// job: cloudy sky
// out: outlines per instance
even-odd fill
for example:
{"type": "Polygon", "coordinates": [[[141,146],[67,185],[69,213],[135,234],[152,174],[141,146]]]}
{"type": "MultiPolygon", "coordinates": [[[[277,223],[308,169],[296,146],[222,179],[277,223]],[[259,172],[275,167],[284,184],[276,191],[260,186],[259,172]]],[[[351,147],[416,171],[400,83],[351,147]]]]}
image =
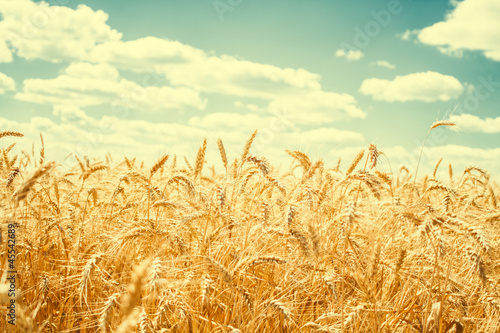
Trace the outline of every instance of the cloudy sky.
{"type": "MultiPolygon", "coordinates": [[[[127,154],[149,163],[165,153],[193,158],[204,136],[209,140],[207,164],[220,164],[215,140],[222,137],[231,158],[238,157],[246,140],[255,129],[259,130],[252,152],[284,165],[290,162],[284,155],[284,149],[299,149],[333,167],[340,156],[345,169],[360,148],[374,142],[389,158],[382,161],[381,168],[415,167],[420,146],[431,124],[438,120],[449,119],[457,123],[458,132],[439,127],[429,138],[423,158],[423,168],[429,170],[440,157],[460,171],[470,164],[490,170],[495,177],[500,175],[500,22],[500,2],[496,0],[393,0],[323,1],[275,0],[96,1],[57,0],[45,2],[25,0],[0,0],[0,130],[14,130],[26,133],[15,148],[16,152],[40,147],[39,133],[44,135],[47,157],[66,164],[75,162],[73,157],[64,160],[70,153],[101,158],[109,151],[116,160],[127,154]]],[[[2,139],[1,145],[11,144],[12,139],[2,139]]]]}

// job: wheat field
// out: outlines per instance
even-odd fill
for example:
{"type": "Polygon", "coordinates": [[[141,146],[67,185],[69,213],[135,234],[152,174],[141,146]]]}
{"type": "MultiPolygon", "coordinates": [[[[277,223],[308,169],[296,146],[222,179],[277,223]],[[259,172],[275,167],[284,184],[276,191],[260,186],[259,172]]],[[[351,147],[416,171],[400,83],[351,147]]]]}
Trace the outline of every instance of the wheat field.
{"type": "MultiPolygon", "coordinates": [[[[250,155],[254,133],[243,147],[241,155],[228,157],[221,139],[217,143],[223,167],[222,173],[209,166],[221,161],[205,161],[207,141],[202,142],[194,161],[166,155],[149,167],[131,157],[114,162],[109,154],[104,161],[74,156],[75,166],[70,172],[62,172],[56,163],[46,160],[44,149],[15,155],[2,141],[2,137],[23,135],[17,132],[1,132],[0,137],[0,206],[1,230],[0,331],[15,332],[244,332],[500,332],[500,232],[499,188],[486,171],[473,165],[458,173],[449,165],[449,178],[436,179],[439,160],[432,174],[420,177],[407,171],[417,166],[409,165],[391,173],[380,172],[377,163],[386,156],[372,144],[344,168],[313,160],[301,151],[288,151],[292,168],[281,172],[263,157],[250,155]],[[9,285],[7,280],[9,224],[16,226],[16,269],[15,326],[8,323],[9,285]]],[[[430,128],[453,125],[442,121],[430,128]]]]}

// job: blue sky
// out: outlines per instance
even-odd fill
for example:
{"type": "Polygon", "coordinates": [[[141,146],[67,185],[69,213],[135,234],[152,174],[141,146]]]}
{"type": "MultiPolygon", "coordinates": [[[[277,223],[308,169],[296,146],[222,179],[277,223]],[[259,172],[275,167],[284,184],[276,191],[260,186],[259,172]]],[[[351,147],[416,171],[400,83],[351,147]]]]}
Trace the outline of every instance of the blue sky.
{"type": "MultiPolygon", "coordinates": [[[[209,139],[208,163],[218,164],[216,139],[221,136],[232,158],[237,157],[246,139],[256,129],[260,130],[252,153],[265,156],[278,163],[288,163],[283,149],[299,149],[333,166],[341,156],[344,169],[360,149],[373,142],[386,154],[393,169],[403,165],[414,169],[420,146],[430,125],[436,120],[449,119],[457,123],[457,131],[441,128],[431,135],[423,160],[423,170],[429,171],[440,157],[459,170],[470,164],[488,169],[496,176],[500,175],[500,146],[500,113],[500,3],[495,0],[435,1],[263,1],[259,0],[183,1],[56,1],[0,0],[0,130],[17,130],[27,134],[14,149],[31,151],[32,141],[39,147],[39,132],[44,134],[47,156],[69,166],[75,159],[63,159],[70,153],[101,158],[109,151],[117,158],[128,155],[150,162],[165,153],[193,157],[204,136],[209,139]]],[[[387,169],[390,165],[384,161],[380,168],[387,169]]]]}

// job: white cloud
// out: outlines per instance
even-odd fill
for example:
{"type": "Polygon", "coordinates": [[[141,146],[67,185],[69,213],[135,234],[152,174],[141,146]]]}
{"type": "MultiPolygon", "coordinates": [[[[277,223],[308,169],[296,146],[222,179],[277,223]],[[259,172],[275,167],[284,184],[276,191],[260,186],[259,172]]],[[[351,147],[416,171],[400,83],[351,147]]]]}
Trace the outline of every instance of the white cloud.
{"type": "MultiPolygon", "coordinates": [[[[100,10],[95,11],[83,4],[74,9],[63,6],[51,6],[43,1],[36,3],[29,0],[9,1],[3,0],[0,12],[3,18],[0,24],[0,58],[7,62],[12,52],[25,59],[41,59],[53,62],[64,61],[74,62],[59,76],[53,79],[26,79],[22,91],[15,96],[18,100],[82,108],[89,106],[110,103],[126,103],[146,109],[179,109],[186,106],[204,109],[207,102],[199,97],[199,93],[218,94],[262,99],[273,109],[284,106],[286,98],[298,102],[295,113],[312,111],[311,118],[315,123],[337,119],[342,115],[348,117],[363,117],[364,113],[357,106],[353,96],[322,91],[320,75],[301,68],[283,68],[268,64],[258,63],[223,54],[218,55],[175,41],[153,37],[146,37],[130,41],[121,41],[122,35],[107,24],[108,15],[100,10]],[[117,70],[135,71],[144,75],[133,82],[121,78],[117,70]],[[319,103],[311,100],[314,96],[327,99],[319,103]]],[[[345,55],[349,60],[361,57],[363,53],[350,51],[345,55]]],[[[247,104],[246,109],[255,112],[266,109],[255,104],[247,104]]],[[[308,117],[301,115],[307,123],[311,123],[308,117]]]]}
{"type": "Polygon", "coordinates": [[[220,112],[216,112],[203,116],[195,116],[189,119],[188,124],[194,126],[207,129],[220,128],[230,128],[234,129],[243,128],[254,128],[252,129],[262,128],[269,125],[272,117],[266,116],[262,116],[255,114],[243,114],[220,112]]]}
{"type": "Polygon", "coordinates": [[[238,108],[244,108],[254,112],[259,112],[263,110],[257,105],[253,104],[244,104],[244,103],[240,101],[236,101],[235,103],[234,101],[234,106],[238,108]]]}
{"type": "Polygon", "coordinates": [[[445,20],[434,24],[421,30],[418,35],[419,41],[425,44],[432,45],[438,47],[442,53],[461,55],[461,50],[474,50],[481,51],[488,58],[496,61],[500,61],[500,41],[499,37],[500,33],[500,2],[497,0],[466,0],[462,1],[451,1],[456,6],[450,13],[446,15],[445,20]]]}
{"type": "Polygon", "coordinates": [[[98,126],[98,121],[93,118],[88,116],[85,112],[79,108],[75,106],[69,105],[58,105],[53,107],[53,114],[60,117],[60,120],[64,123],[73,123],[77,124],[81,126],[98,126]]]}
{"type": "Polygon", "coordinates": [[[319,90],[321,87],[319,82],[320,76],[303,69],[285,68],[243,60],[227,55],[216,56],[199,49],[174,41],[151,37],[126,42],[120,41],[109,42],[99,45],[92,51],[92,61],[97,62],[106,62],[120,68],[146,73],[145,80],[150,81],[154,80],[160,81],[166,78],[173,86],[187,86],[199,91],[245,97],[253,97],[271,99],[280,95],[291,94],[304,90],[319,90]]]}
{"type": "Polygon", "coordinates": [[[119,78],[119,72],[113,67],[109,65],[105,64],[96,64],[84,63],[81,62],[77,63],[72,63],[63,71],[68,75],[72,77],[84,79],[92,79],[96,78],[101,79],[107,79],[115,81],[119,78]]]}
{"type": "Polygon", "coordinates": [[[467,161],[469,164],[482,161],[496,162],[497,163],[500,158],[500,148],[487,149],[470,147],[466,146],[449,144],[451,145],[439,146],[435,147],[427,148],[428,152],[426,153],[435,157],[442,156],[446,156],[449,158],[454,157],[463,160],[467,161]]]}
{"type": "Polygon", "coordinates": [[[384,67],[390,69],[395,69],[396,67],[396,66],[388,62],[383,60],[380,60],[373,63],[371,64],[373,64],[380,67],[384,67]]]}
{"type": "Polygon", "coordinates": [[[303,125],[320,125],[326,123],[331,123],[336,121],[354,118],[363,118],[366,116],[365,112],[358,107],[355,99],[352,95],[321,91],[317,91],[300,95],[289,96],[285,98],[279,98],[270,102],[268,108],[272,113],[280,112],[284,112],[290,116],[292,123],[303,125]]]}
{"type": "Polygon", "coordinates": [[[18,0],[14,1],[3,1],[0,10],[3,19],[0,23],[0,39],[7,42],[19,56],[28,59],[41,59],[53,62],[64,60],[87,60],[90,51],[99,43],[121,39],[121,34],[109,27],[106,23],[108,15],[101,10],[95,11],[84,5],[78,5],[76,10],[63,6],[51,6],[43,1],[36,3],[29,0],[18,0]]]}
{"type": "Polygon", "coordinates": [[[293,143],[299,142],[303,144],[312,144],[316,145],[321,144],[341,144],[347,146],[357,145],[361,144],[365,142],[365,138],[361,133],[333,128],[322,127],[316,129],[305,131],[289,133],[286,134],[286,138],[288,142],[293,143]]]}
{"type": "Polygon", "coordinates": [[[458,145],[451,144],[449,145],[426,148],[426,158],[434,162],[435,163],[439,158],[443,157],[451,162],[456,174],[460,175],[460,172],[464,170],[465,167],[472,165],[479,167],[486,170],[492,174],[497,180],[500,175],[500,169],[498,163],[500,159],[500,148],[491,148],[489,149],[458,145]]]}
{"type": "MultiPolygon", "coordinates": [[[[364,140],[361,134],[327,127],[333,122],[353,118],[365,118],[365,114],[352,95],[322,91],[320,75],[301,68],[284,68],[273,65],[253,62],[228,55],[205,51],[176,41],[151,37],[128,41],[121,41],[121,34],[107,24],[108,14],[80,5],[74,9],[25,0],[11,1],[1,0],[0,13],[0,61],[11,61],[14,54],[27,60],[40,59],[52,62],[63,62],[65,68],[61,69],[60,74],[50,79],[29,78],[24,81],[15,98],[20,101],[51,105],[60,122],[41,117],[34,117],[30,121],[16,122],[0,118],[0,127],[21,130],[27,134],[26,141],[36,141],[39,131],[44,133],[47,145],[60,161],[70,152],[88,156],[102,155],[108,151],[130,154],[139,158],[151,158],[151,151],[170,149],[180,153],[191,152],[195,154],[201,139],[222,137],[229,152],[241,148],[253,129],[258,128],[264,133],[254,141],[259,153],[271,152],[272,157],[278,156],[278,145],[293,142],[303,145],[326,143],[360,142],[364,140]],[[147,111],[194,108],[200,110],[205,109],[208,101],[199,94],[219,94],[237,97],[243,101],[234,104],[243,114],[220,112],[191,118],[186,125],[121,119],[110,115],[97,119],[88,116],[84,108],[101,105],[121,106],[147,111]],[[302,131],[302,126],[318,125],[319,129],[302,131]]],[[[0,93],[15,89],[14,80],[0,75],[0,93]]],[[[344,56],[349,60],[356,60],[362,57],[363,53],[350,51],[344,56]]]]}
{"type": "Polygon", "coordinates": [[[91,57],[94,62],[103,62],[112,64],[119,68],[142,72],[158,70],[159,66],[164,65],[182,64],[203,61],[206,57],[206,53],[201,50],[182,43],[180,42],[150,36],[130,41],[110,41],[96,46],[91,53],[91,57]]]}
{"type": "Polygon", "coordinates": [[[418,35],[419,31],[417,30],[407,30],[403,33],[398,35],[402,40],[408,40],[412,39],[416,36],[418,35]]]}
{"type": "Polygon", "coordinates": [[[204,109],[206,105],[206,100],[201,99],[198,93],[188,88],[183,87],[153,86],[143,87],[131,81],[121,79],[117,70],[112,66],[104,64],[73,63],[66,68],[64,73],[53,79],[28,79],[24,81],[23,91],[16,94],[18,100],[44,104],[81,107],[105,104],[130,108],[140,108],[144,111],[154,111],[168,109],[181,109],[187,107],[191,107],[199,109],[204,109]]]}
{"type": "Polygon", "coordinates": [[[462,94],[464,87],[455,77],[438,73],[436,72],[429,71],[425,72],[415,73],[402,76],[397,76],[392,80],[372,78],[364,80],[359,90],[364,94],[372,96],[373,99],[391,102],[396,101],[404,102],[417,100],[418,101],[430,102],[439,100],[442,101],[447,101],[451,99],[455,99],[462,94]]]}
{"type": "Polygon", "coordinates": [[[0,39],[0,63],[5,62],[12,62],[13,59],[12,54],[7,45],[6,42],[0,39]]]}
{"type": "MultiPolygon", "coordinates": [[[[354,117],[364,117],[364,112],[357,107],[355,99],[349,95],[321,91],[320,76],[303,69],[285,68],[243,60],[227,55],[217,56],[178,42],[151,37],[125,42],[119,41],[104,43],[97,46],[92,54],[94,61],[104,61],[120,68],[145,73],[144,81],[160,82],[164,77],[172,86],[185,86],[201,92],[270,100],[268,108],[274,110],[288,106],[308,123],[344,119],[354,117]],[[304,112],[312,112],[308,116],[304,112]]],[[[251,111],[262,111],[263,109],[254,104],[245,104],[238,102],[235,107],[244,107],[251,111]]]]}
{"type": "Polygon", "coordinates": [[[213,56],[205,58],[201,61],[191,63],[159,66],[173,85],[181,85],[191,87],[199,91],[237,96],[271,99],[281,96],[294,94],[306,90],[319,90],[321,87],[319,83],[320,76],[303,69],[281,68],[272,65],[262,64],[237,59],[230,56],[224,55],[220,57],[213,56]]]}
{"type": "Polygon", "coordinates": [[[469,114],[463,114],[459,115],[454,115],[450,116],[450,121],[455,122],[458,127],[462,130],[468,132],[496,133],[500,133],[500,117],[482,119],[476,116],[469,114]]]}
{"type": "Polygon", "coordinates": [[[364,55],[362,51],[358,50],[350,50],[347,52],[346,53],[344,49],[339,49],[335,52],[335,56],[338,57],[343,57],[347,59],[349,61],[356,61],[361,59],[364,55]]]}
{"type": "Polygon", "coordinates": [[[0,72],[0,94],[4,94],[6,91],[10,91],[15,90],[15,81],[10,77],[0,72]]]}

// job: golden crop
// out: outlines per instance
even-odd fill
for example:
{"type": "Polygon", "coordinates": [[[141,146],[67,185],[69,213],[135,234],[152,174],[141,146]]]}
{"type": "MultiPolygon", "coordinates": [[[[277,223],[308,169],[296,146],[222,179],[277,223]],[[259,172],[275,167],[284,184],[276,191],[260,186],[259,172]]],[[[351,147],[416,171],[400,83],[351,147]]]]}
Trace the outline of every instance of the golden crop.
{"type": "MultiPolygon", "coordinates": [[[[11,147],[3,147],[0,156],[0,210],[1,226],[0,331],[16,331],[8,322],[8,225],[16,222],[16,327],[19,332],[424,332],[500,332],[500,232],[499,188],[481,168],[469,167],[462,174],[454,175],[450,164],[449,179],[435,179],[435,173],[419,180],[405,168],[391,174],[379,172],[376,164],[383,154],[372,144],[345,169],[331,168],[299,151],[287,151],[294,163],[290,171],[279,172],[262,157],[249,155],[255,132],[238,158],[229,162],[221,139],[217,142],[225,172],[204,169],[207,141],[203,142],[192,165],[187,161],[181,166],[174,156],[163,156],[149,169],[130,157],[116,163],[109,156],[102,162],[76,156],[77,164],[70,173],[62,173],[55,163],[46,163],[44,152],[12,156],[11,147]],[[36,169],[31,175],[25,171],[28,167],[36,169]]],[[[21,136],[15,132],[2,132],[0,136],[21,136]]]]}

